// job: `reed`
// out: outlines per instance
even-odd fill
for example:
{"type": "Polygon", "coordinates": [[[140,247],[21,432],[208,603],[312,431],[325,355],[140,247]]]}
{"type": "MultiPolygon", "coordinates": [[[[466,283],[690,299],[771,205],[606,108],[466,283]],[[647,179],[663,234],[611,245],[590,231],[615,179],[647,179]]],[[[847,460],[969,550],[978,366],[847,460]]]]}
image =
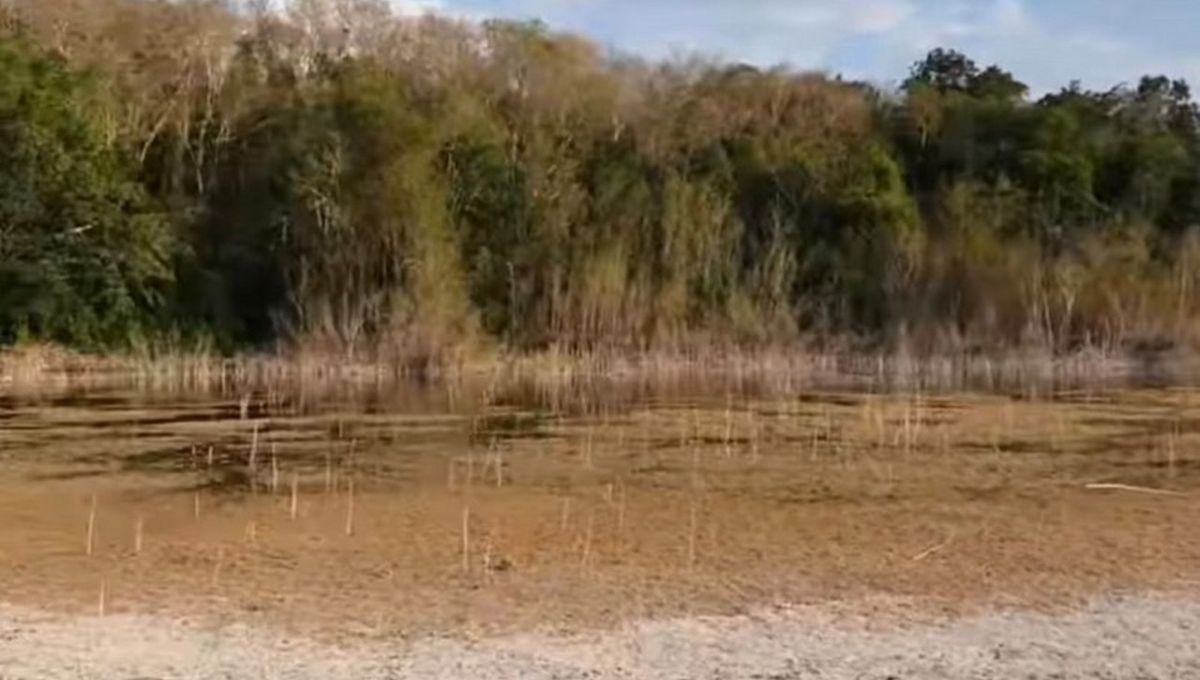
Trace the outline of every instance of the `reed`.
{"type": "Polygon", "coordinates": [[[257,473],[257,460],[259,441],[259,429],[260,425],[257,420],[253,425],[251,446],[249,456],[249,466],[250,472],[252,479],[257,473]]]}
{"type": "Polygon", "coordinates": [[[504,482],[503,471],[503,464],[502,451],[495,443],[495,439],[493,439],[493,447],[495,451],[494,455],[495,459],[494,465],[495,467],[495,483],[497,488],[501,488],[504,482]]]}
{"type": "Polygon", "coordinates": [[[470,524],[471,514],[469,506],[464,506],[462,511],[461,520],[461,563],[462,571],[465,575],[470,573],[470,524]]]}
{"type": "Polygon", "coordinates": [[[750,455],[752,463],[758,464],[760,455],[760,438],[761,434],[755,409],[747,409],[747,428],[750,444],[750,455]]]}
{"type": "Polygon", "coordinates": [[[256,521],[249,521],[246,526],[244,533],[245,539],[248,544],[253,547],[257,545],[258,533],[258,526],[256,521]]]}
{"type": "Polygon", "coordinates": [[[333,478],[333,471],[332,452],[330,449],[326,449],[325,456],[325,491],[327,495],[333,492],[334,479],[333,478]]]}
{"type": "Polygon", "coordinates": [[[627,500],[627,485],[623,483],[620,486],[620,490],[617,508],[616,528],[618,540],[618,547],[623,550],[625,539],[627,500]]]}
{"type": "Polygon", "coordinates": [[[1177,477],[1177,469],[1176,434],[1174,430],[1168,433],[1167,438],[1167,460],[1168,476],[1173,479],[1177,477]]]}
{"type": "Polygon", "coordinates": [[[733,420],[732,407],[732,395],[727,395],[724,416],[724,432],[723,439],[725,456],[728,458],[732,457],[733,420]]]}
{"type": "Polygon", "coordinates": [[[687,570],[692,570],[696,564],[697,558],[698,511],[697,503],[694,499],[690,505],[687,553],[687,570]]]}
{"type": "Polygon", "coordinates": [[[291,479],[291,489],[289,509],[290,520],[295,521],[297,517],[299,504],[299,479],[297,473],[293,473],[291,479]]]}
{"type": "Polygon", "coordinates": [[[472,486],[474,474],[474,457],[473,450],[469,446],[466,453],[467,459],[467,469],[465,483],[465,490],[469,493],[472,486]]]}
{"type": "MultiPolygon", "coordinates": [[[[492,403],[498,390],[521,381],[535,386],[545,402],[559,411],[602,380],[607,385],[677,387],[702,383],[740,388],[751,385],[774,394],[790,394],[803,384],[850,389],[949,389],[969,387],[1018,388],[1028,393],[1056,383],[1119,380],[1136,375],[1143,365],[1134,354],[1115,347],[1084,347],[1071,354],[1054,354],[1022,347],[979,355],[950,352],[919,357],[899,351],[857,352],[843,346],[817,351],[801,346],[724,351],[564,352],[558,347],[546,352],[481,354],[476,360],[424,376],[453,386],[454,402],[473,383],[486,382],[484,404],[492,403]]],[[[28,392],[65,386],[115,386],[162,392],[209,390],[239,393],[238,417],[249,420],[254,391],[268,392],[267,404],[278,403],[278,395],[302,386],[307,392],[331,394],[409,381],[413,374],[367,356],[320,355],[286,349],[274,355],[219,358],[205,352],[175,351],[150,359],[143,356],[99,356],[74,354],[54,347],[41,352],[0,352],[0,374],[11,389],[28,392]]],[[[1196,358],[1182,355],[1172,365],[1179,375],[1190,375],[1198,369],[1196,358]]]]}
{"type": "Polygon", "coordinates": [[[348,480],[347,499],[347,506],[345,520],[344,533],[348,536],[354,536],[355,488],[355,483],[353,478],[348,480]]]}
{"type": "Polygon", "coordinates": [[[595,525],[595,510],[593,509],[589,515],[582,548],[580,562],[580,573],[585,576],[589,573],[592,555],[595,525]]]}
{"type": "Polygon", "coordinates": [[[96,528],[97,506],[97,498],[94,492],[90,498],[89,510],[87,522],[86,540],[86,544],[85,548],[87,557],[92,557],[94,553],[96,528]]]}
{"type": "Polygon", "coordinates": [[[913,446],[913,432],[911,408],[907,400],[905,404],[903,429],[904,441],[904,454],[906,459],[910,458],[913,446]]]}

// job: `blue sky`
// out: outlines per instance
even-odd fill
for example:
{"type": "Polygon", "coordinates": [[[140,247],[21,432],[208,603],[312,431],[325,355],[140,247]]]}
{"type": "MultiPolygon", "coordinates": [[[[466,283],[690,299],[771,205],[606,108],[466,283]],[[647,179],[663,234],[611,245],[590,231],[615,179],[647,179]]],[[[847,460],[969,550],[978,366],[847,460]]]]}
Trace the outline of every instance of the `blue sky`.
{"type": "Polygon", "coordinates": [[[471,17],[541,18],[556,28],[582,33],[614,49],[659,57],[690,50],[761,65],[788,64],[798,68],[826,70],[883,83],[900,80],[911,63],[934,46],[956,47],[982,64],[999,63],[1039,92],[1054,90],[1076,78],[1089,87],[1105,88],[1149,72],[1184,77],[1200,91],[1200,1],[1184,0],[394,0],[400,4],[471,17]]]}

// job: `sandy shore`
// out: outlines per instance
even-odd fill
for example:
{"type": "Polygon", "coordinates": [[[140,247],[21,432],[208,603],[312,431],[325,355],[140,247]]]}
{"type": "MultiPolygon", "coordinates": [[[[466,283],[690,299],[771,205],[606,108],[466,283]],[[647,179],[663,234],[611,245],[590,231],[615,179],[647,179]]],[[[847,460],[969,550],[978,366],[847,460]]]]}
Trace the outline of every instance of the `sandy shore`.
{"type": "Polygon", "coordinates": [[[0,678],[7,680],[91,680],[260,678],[296,680],[442,678],[459,680],[636,678],[641,679],[889,679],[1130,679],[1159,680],[1200,677],[1200,602],[1164,598],[1125,598],[1100,600],[1087,609],[1065,615],[995,612],[971,619],[904,625],[851,617],[823,606],[777,609],[742,617],[682,619],[631,624],[619,630],[568,637],[534,634],[471,641],[438,639],[398,642],[372,641],[332,647],[242,625],[205,629],[180,621],[131,616],[65,618],[14,607],[0,607],[0,678]]]}

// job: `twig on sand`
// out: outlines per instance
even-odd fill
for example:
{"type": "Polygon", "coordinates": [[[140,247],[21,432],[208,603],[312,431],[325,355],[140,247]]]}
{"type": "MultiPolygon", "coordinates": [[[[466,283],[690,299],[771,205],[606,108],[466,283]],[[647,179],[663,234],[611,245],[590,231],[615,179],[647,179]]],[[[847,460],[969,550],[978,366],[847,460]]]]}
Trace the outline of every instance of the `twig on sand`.
{"type": "Polygon", "coordinates": [[[1155,495],[1179,497],[1187,495],[1180,492],[1168,490],[1114,483],[1091,483],[1084,487],[1089,490],[1116,490],[1155,495]]]}
{"type": "Polygon", "coordinates": [[[954,540],[953,535],[941,543],[933,546],[912,557],[912,561],[916,562],[921,561],[939,552],[945,548],[954,540]]]}

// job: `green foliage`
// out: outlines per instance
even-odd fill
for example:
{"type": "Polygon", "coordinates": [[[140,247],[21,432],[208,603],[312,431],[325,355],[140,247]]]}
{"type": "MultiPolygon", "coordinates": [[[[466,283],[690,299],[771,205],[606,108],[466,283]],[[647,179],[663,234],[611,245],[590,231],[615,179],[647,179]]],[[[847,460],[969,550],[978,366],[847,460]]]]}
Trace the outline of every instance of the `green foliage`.
{"type": "Polygon", "coordinates": [[[171,248],[168,225],[146,196],[117,149],[106,142],[100,123],[92,118],[94,78],[71,71],[61,60],[48,56],[22,39],[0,40],[0,180],[0,338],[10,341],[21,335],[86,346],[127,342],[143,329],[161,303],[172,273],[167,265],[171,248]]]}
{"type": "Polygon", "coordinates": [[[456,235],[450,231],[448,196],[437,165],[441,139],[425,103],[415,100],[406,86],[369,65],[333,64],[317,81],[286,103],[277,103],[249,122],[238,143],[227,149],[212,197],[213,205],[202,235],[206,263],[232,284],[223,291],[222,309],[231,311],[250,339],[267,340],[281,332],[315,335],[351,351],[364,340],[388,332],[419,329],[452,336],[466,333],[468,323],[456,235]]]}

